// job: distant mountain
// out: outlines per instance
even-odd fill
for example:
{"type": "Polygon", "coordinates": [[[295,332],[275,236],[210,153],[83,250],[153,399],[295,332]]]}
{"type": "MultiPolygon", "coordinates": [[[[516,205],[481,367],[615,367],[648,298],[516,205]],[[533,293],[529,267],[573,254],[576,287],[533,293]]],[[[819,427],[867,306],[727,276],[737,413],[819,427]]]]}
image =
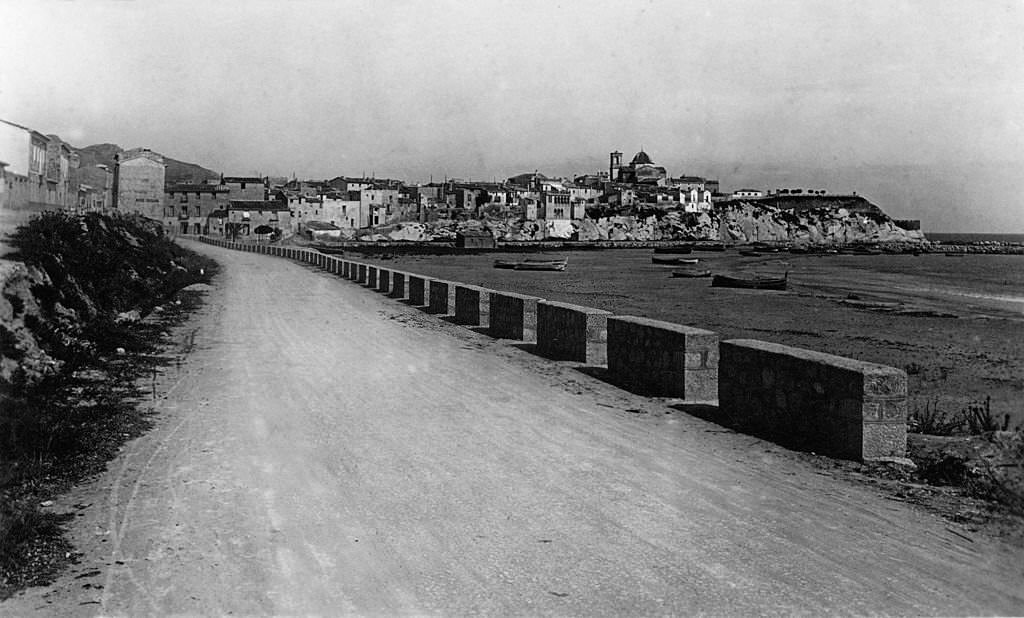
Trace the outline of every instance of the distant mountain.
{"type": "MultiPolygon", "coordinates": [[[[166,167],[165,179],[167,184],[184,183],[200,183],[208,179],[216,179],[220,177],[220,173],[203,167],[197,164],[180,161],[162,154],[166,167]]],[[[115,155],[122,153],[124,149],[115,144],[103,143],[76,149],[80,158],[80,167],[91,167],[95,165],[102,164],[109,166],[113,170],[115,155]]]]}

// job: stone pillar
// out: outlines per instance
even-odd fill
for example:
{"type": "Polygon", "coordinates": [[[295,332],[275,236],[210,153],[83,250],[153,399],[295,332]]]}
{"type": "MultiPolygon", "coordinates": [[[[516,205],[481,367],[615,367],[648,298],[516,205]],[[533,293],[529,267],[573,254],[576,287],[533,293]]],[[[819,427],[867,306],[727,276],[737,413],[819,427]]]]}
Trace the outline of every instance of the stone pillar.
{"type": "Polygon", "coordinates": [[[606,361],[607,319],[612,313],[593,308],[551,301],[539,301],[537,307],[537,351],[550,358],[578,361],[592,365],[603,365],[606,361]]]}
{"type": "Polygon", "coordinates": [[[431,279],[429,285],[429,313],[444,315],[454,312],[455,306],[455,286],[456,284],[448,281],[431,279]]]}
{"type": "Polygon", "coordinates": [[[385,293],[389,292],[391,279],[391,271],[387,269],[378,268],[378,284],[376,288],[379,292],[385,293]]]}
{"type": "Polygon", "coordinates": [[[408,292],[410,304],[417,306],[429,305],[429,282],[430,280],[418,275],[408,275],[408,292]]]}
{"type": "Polygon", "coordinates": [[[455,322],[467,326],[489,326],[489,290],[477,286],[462,284],[456,284],[455,289],[455,322]]]}
{"type": "Polygon", "coordinates": [[[636,393],[662,397],[680,398],[690,402],[711,402],[718,398],[719,337],[717,333],[691,327],[639,317],[608,317],[607,326],[607,356],[609,375],[612,381],[636,393]]]}
{"type": "Polygon", "coordinates": [[[406,292],[406,273],[397,271],[392,271],[391,276],[391,291],[390,296],[399,299],[404,299],[406,292]]]}
{"type": "Polygon", "coordinates": [[[543,299],[514,293],[491,291],[489,302],[490,315],[489,333],[492,337],[518,340],[526,342],[537,342],[537,304],[543,299]]]}
{"type": "Polygon", "coordinates": [[[848,459],[869,460],[906,456],[907,376],[903,370],[867,362],[755,340],[728,340],[720,344],[719,409],[724,419],[742,430],[773,440],[790,447],[848,459]]]}

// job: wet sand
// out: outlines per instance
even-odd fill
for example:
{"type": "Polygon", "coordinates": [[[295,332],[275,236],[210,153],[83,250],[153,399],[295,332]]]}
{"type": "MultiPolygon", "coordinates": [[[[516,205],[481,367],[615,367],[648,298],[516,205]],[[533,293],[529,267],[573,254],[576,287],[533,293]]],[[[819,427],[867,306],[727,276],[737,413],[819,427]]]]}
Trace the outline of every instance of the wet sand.
{"type": "Polygon", "coordinates": [[[637,315],[714,330],[727,338],[755,338],[899,367],[908,370],[912,408],[937,401],[942,409],[953,411],[991,396],[993,413],[1011,415],[1011,426],[1024,423],[1024,256],[976,255],[953,258],[942,255],[821,256],[793,255],[742,257],[732,251],[723,254],[694,252],[702,261],[700,266],[716,273],[745,272],[776,274],[789,273],[790,290],[783,293],[711,288],[709,279],[671,278],[672,267],[652,264],[650,249],[554,252],[570,258],[566,272],[529,272],[493,269],[494,259],[521,257],[502,253],[472,256],[403,256],[381,262],[412,272],[604,309],[622,315],[637,315]]]}

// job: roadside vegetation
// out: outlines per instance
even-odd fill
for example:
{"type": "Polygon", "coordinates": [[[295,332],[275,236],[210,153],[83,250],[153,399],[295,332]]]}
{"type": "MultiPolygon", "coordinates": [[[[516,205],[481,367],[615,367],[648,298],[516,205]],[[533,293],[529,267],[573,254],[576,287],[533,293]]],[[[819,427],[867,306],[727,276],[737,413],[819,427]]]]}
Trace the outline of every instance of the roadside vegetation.
{"type": "Polygon", "coordinates": [[[1024,433],[1019,426],[1011,427],[1011,414],[1000,415],[993,414],[991,398],[972,402],[957,409],[942,405],[937,398],[916,407],[908,416],[908,456],[915,466],[905,472],[898,494],[902,499],[922,504],[971,529],[983,529],[1018,546],[1024,546],[1024,433]]]}
{"type": "Polygon", "coordinates": [[[148,423],[142,403],[148,396],[143,379],[171,360],[160,355],[170,329],[185,320],[199,302],[199,294],[181,291],[194,283],[208,283],[216,271],[216,263],[174,244],[160,233],[159,227],[141,217],[44,213],[17,229],[7,241],[16,251],[4,264],[0,305],[0,600],[25,586],[45,583],[76,556],[61,531],[63,518],[42,508],[48,499],[101,469],[125,441],[145,431],[148,423]]]}

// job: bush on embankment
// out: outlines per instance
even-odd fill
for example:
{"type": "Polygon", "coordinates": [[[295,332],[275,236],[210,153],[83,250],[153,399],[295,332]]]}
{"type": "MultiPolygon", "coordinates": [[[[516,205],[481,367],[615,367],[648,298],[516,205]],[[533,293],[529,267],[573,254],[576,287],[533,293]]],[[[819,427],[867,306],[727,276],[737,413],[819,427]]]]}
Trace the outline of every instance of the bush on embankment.
{"type": "Polygon", "coordinates": [[[13,233],[8,242],[16,251],[0,262],[0,600],[22,585],[39,582],[40,554],[66,548],[62,540],[55,536],[55,517],[38,511],[38,503],[46,494],[101,468],[125,439],[145,429],[145,419],[137,408],[135,381],[162,361],[156,353],[162,331],[175,320],[185,318],[187,306],[168,302],[179,290],[194,283],[209,282],[217,264],[171,242],[152,221],[139,217],[92,214],[43,213],[13,233]],[[161,322],[138,319],[159,307],[161,322]]]}

